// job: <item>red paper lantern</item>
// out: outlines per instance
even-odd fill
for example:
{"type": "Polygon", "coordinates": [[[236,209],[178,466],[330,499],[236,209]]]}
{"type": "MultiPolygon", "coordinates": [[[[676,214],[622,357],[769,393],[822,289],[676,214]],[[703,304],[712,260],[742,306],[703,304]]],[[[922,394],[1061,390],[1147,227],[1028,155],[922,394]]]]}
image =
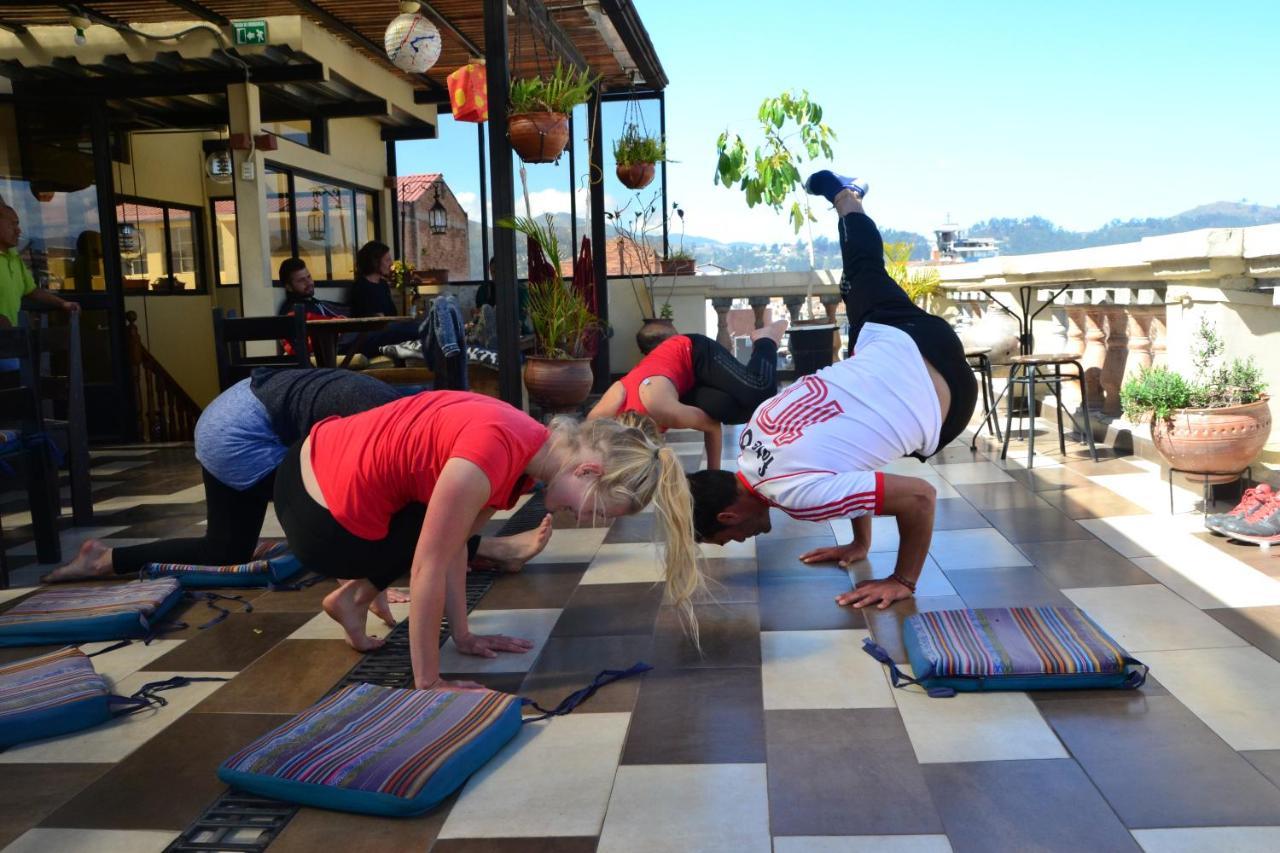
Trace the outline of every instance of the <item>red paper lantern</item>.
{"type": "Polygon", "coordinates": [[[452,114],[455,120],[480,123],[488,120],[487,77],[485,64],[473,62],[459,68],[447,76],[447,85],[452,106],[452,114]]]}

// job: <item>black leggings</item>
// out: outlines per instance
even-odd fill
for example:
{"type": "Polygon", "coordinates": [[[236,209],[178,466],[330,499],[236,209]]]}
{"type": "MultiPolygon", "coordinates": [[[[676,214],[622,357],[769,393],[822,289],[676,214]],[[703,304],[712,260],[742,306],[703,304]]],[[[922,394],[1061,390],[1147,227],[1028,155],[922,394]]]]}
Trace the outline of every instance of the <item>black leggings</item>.
{"type": "MultiPolygon", "coordinates": [[[[330,511],[308,495],[302,480],[300,460],[302,441],[292,446],[276,473],[275,496],[276,511],[293,553],[305,567],[320,574],[336,578],[366,578],[382,591],[410,569],[426,512],[426,504],[410,503],[391,517],[386,536],[380,540],[368,540],[351,533],[335,520],[330,511]]],[[[468,560],[474,558],[481,538],[474,535],[467,542],[468,560]]]]}
{"type": "MultiPolygon", "coordinates": [[[[912,338],[926,362],[939,372],[951,392],[950,409],[942,424],[936,452],[942,450],[965,429],[973,413],[977,397],[977,383],[964,355],[964,346],[950,325],[941,318],[930,314],[914,304],[885,268],[883,242],[875,223],[864,213],[851,213],[841,218],[839,227],[843,266],[841,288],[849,323],[849,339],[851,350],[864,324],[870,322],[896,327],[912,338]]],[[[910,454],[923,461],[924,457],[918,454],[910,454]]]]}
{"type": "Polygon", "coordinates": [[[745,424],[759,405],[777,393],[776,369],[778,347],[772,340],[765,338],[755,341],[750,361],[744,365],[731,353],[712,339],[700,334],[687,334],[691,342],[695,383],[694,388],[680,399],[683,404],[695,406],[723,424],[745,424]]]}
{"type": "Polygon", "coordinates": [[[272,494],[274,474],[270,474],[244,491],[239,491],[220,481],[206,469],[202,468],[208,517],[207,531],[203,538],[161,540],[141,545],[114,548],[112,552],[112,567],[116,574],[137,574],[147,563],[173,563],[210,566],[230,565],[247,562],[252,558],[272,494]]]}

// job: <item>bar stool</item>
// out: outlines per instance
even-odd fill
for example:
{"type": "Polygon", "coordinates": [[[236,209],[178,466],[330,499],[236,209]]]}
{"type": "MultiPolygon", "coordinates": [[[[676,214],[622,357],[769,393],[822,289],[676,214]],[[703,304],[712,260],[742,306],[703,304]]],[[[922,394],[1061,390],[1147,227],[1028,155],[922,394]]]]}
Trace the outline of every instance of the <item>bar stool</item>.
{"type": "MultiPolygon", "coordinates": [[[[1092,435],[1084,378],[1084,368],[1075,354],[1053,354],[1014,355],[1010,360],[1010,372],[1006,389],[1009,395],[1007,420],[1000,459],[1006,458],[1012,427],[1012,421],[1018,387],[1022,387],[1027,416],[1032,422],[1028,431],[1028,469],[1032,468],[1034,455],[1035,426],[1034,422],[1035,386],[1042,385],[1053,387],[1057,409],[1057,422],[1060,451],[1065,456],[1066,452],[1063,425],[1064,408],[1061,401],[1061,389],[1063,381],[1076,382],[1080,385],[1081,407],[1084,418],[1084,433],[1094,462],[1098,459],[1092,435]],[[1063,375],[1063,367],[1075,367],[1074,375],[1063,375]],[[1053,371],[1052,376],[1047,372],[1050,367],[1053,371]]],[[[1077,425],[1073,414],[1069,413],[1075,433],[1077,425]]]]}
{"type": "MultiPolygon", "coordinates": [[[[971,369],[978,375],[979,385],[982,397],[983,421],[992,435],[999,441],[1001,436],[997,413],[995,409],[996,396],[994,390],[991,363],[989,357],[991,347],[971,347],[965,349],[965,357],[971,369]]],[[[970,449],[976,449],[976,443],[982,426],[975,430],[970,449]]]]}

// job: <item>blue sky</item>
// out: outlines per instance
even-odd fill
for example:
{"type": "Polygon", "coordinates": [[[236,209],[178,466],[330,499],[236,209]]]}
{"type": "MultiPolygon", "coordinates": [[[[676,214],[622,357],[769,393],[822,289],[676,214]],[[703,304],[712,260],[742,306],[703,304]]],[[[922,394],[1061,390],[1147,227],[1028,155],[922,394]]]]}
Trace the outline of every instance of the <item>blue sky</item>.
{"type": "MultiPolygon", "coordinates": [[[[741,194],[712,184],[716,137],[726,127],[756,140],[754,115],[761,99],[787,89],[808,89],[839,136],[833,166],[872,180],[867,210],[884,226],[926,232],[946,218],[965,224],[992,217],[1041,215],[1067,228],[1093,229],[1113,219],[1168,215],[1220,199],[1280,206],[1280,110],[1275,109],[1280,62],[1273,40],[1280,29],[1280,4],[1271,0],[1230,0],[1218,3],[1146,0],[1051,2],[869,2],[865,0],[807,0],[783,4],[743,0],[634,0],[668,75],[667,112],[670,198],[686,208],[689,233],[723,240],[784,241],[794,239],[786,220],[766,209],[748,210],[741,194]]],[[[478,219],[475,129],[444,117],[439,141],[400,144],[400,173],[441,170],[478,219]]],[[[568,158],[559,166],[527,167],[536,209],[568,210],[568,158]]],[[[614,206],[628,195],[613,179],[609,142],[617,135],[625,109],[621,103],[606,112],[606,192],[614,206]]],[[[586,142],[579,139],[579,171],[585,171],[586,142]]],[[[818,229],[832,224],[820,209],[818,229]]],[[[656,130],[656,109],[644,118],[656,130]]]]}

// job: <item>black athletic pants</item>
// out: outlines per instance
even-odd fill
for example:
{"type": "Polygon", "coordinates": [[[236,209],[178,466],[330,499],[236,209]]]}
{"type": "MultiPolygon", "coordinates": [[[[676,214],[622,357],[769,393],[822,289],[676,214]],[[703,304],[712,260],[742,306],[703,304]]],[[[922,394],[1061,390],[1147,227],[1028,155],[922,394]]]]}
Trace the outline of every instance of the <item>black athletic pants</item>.
{"type": "Polygon", "coordinates": [[[841,288],[849,323],[849,341],[852,349],[864,324],[870,322],[896,327],[908,334],[916,344],[925,360],[940,373],[952,393],[950,409],[942,424],[937,450],[943,449],[963,431],[972,416],[977,398],[977,383],[964,355],[964,346],[948,322],[916,306],[885,269],[883,241],[875,224],[865,213],[851,213],[841,218],[839,228],[843,265],[841,288]]]}
{"type": "MultiPolygon", "coordinates": [[[[410,569],[425,515],[426,505],[412,502],[395,514],[389,523],[387,536],[380,540],[368,540],[351,533],[335,520],[330,512],[308,495],[302,480],[300,458],[301,440],[291,448],[276,473],[274,498],[277,514],[294,555],[310,570],[334,578],[366,578],[382,591],[410,569]]],[[[481,538],[473,535],[467,542],[468,560],[474,558],[481,538]]]]}
{"type": "Polygon", "coordinates": [[[731,353],[712,339],[700,334],[688,334],[692,344],[692,356],[695,380],[695,387],[682,398],[681,402],[701,409],[723,424],[745,424],[759,405],[777,393],[776,369],[777,345],[766,337],[755,342],[750,360],[745,366],[731,353]]]}

